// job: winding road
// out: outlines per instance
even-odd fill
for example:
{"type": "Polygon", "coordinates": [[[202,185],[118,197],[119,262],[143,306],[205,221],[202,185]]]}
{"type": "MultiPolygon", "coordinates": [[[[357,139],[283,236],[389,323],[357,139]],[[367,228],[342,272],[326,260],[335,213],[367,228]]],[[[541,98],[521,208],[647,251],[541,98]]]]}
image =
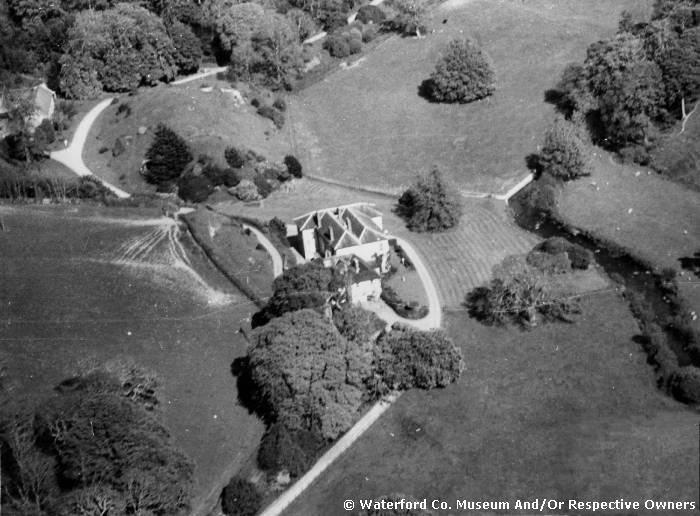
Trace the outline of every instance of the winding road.
{"type": "Polygon", "coordinates": [[[119,188],[103,180],[94,174],[85,164],[82,158],[83,149],[85,145],[90,129],[97,118],[112,102],[112,98],[107,98],[100,102],[89,111],[79,123],[71,142],[67,148],[59,151],[54,151],[50,153],[50,158],[63,164],[70,169],[80,177],[93,177],[99,181],[119,198],[129,198],[130,194],[119,188]]]}

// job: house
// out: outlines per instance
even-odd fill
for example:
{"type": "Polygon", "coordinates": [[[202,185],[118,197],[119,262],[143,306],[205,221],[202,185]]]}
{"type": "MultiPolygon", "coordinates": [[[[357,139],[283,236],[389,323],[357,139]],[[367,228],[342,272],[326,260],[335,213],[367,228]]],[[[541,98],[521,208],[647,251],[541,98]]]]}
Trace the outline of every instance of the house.
{"type": "Polygon", "coordinates": [[[388,271],[391,242],[384,233],[382,213],[363,203],[314,211],[294,219],[294,224],[288,226],[287,235],[291,244],[304,260],[323,259],[324,266],[339,268],[343,274],[347,274],[346,288],[349,299],[354,302],[370,299],[378,299],[381,292],[381,275],[388,271]]]}
{"type": "MultiPolygon", "coordinates": [[[[29,125],[32,131],[47,119],[51,120],[55,111],[56,101],[56,93],[48,87],[44,82],[30,89],[33,97],[35,111],[30,118],[29,125]]],[[[9,130],[8,125],[8,120],[9,116],[6,95],[4,93],[0,95],[0,137],[6,136],[9,130]]],[[[13,90],[21,94],[23,90],[13,90]]]]}

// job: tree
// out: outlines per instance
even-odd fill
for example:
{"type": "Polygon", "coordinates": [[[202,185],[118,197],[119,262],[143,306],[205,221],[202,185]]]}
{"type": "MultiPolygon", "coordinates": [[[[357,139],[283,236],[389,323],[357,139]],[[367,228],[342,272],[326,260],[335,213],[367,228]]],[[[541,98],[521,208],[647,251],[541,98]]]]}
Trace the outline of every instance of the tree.
{"type": "Polygon", "coordinates": [[[403,193],[398,202],[397,213],[405,219],[410,230],[420,232],[437,232],[452,228],[458,224],[461,213],[461,205],[454,188],[450,187],[444,180],[438,169],[435,168],[427,174],[420,176],[415,184],[403,193]]]}
{"type": "Polygon", "coordinates": [[[387,390],[407,389],[415,387],[425,389],[444,387],[454,382],[460,375],[464,367],[461,352],[442,330],[420,331],[396,323],[391,331],[382,333],[378,339],[375,351],[375,373],[387,390]]]}
{"type": "Polygon", "coordinates": [[[168,81],[174,78],[177,70],[175,47],[160,18],[143,8],[133,4],[119,3],[114,8],[103,11],[82,11],[76,17],[75,23],[69,32],[66,51],[60,61],[61,65],[59,84],[64,94],[71,98],[86,98],[94,96],[103,88],[109,91],[129,91],[142,84],[152,85],[161,80],[168,81]]]}
{"type": "Polygon", "coordinates": [[[262,438],[258,452],[257,461],[260,468],[273,474],[286,470],[293,477],[299,477],[308,470],[325,443],[324,439],[316,432],[302,429],[290,429],[280,423],[275,423],[269,427],[262,438]]]}
{"type": "Polygon", "coordinates": [[[333,439],[351,426],[365,397],[364,382],[371,374],[371,352],[355,343],[349,342],[342,337],[330,321],[312,310],[307,309],[286,314],[255,330],[248,354],[250,377],[259,401],[258,411],[270,420],[279,422],[291,429],[317,430],[324,439],[333,439]]]}
{"type": "Polygon", "coordinates": [[[457,39],[450,42],[437,64],[434,72],[422,87],[426,95],[433,101],[451,103],[466,103],[483,98],[492,94],[495,90],[495,76],[490,61],[480,47],[469,39],[461,40],[457,39]]]}
{"type": "Polygon", "coordinates": [[[399,12],[389,23],[390,28],[406,36],[413,35],[421,36],[421,33],[425,33],[427,29],[425,17],[426,10],[423,4],[414,0],[392,0],[389,4],[399,12]]]}
{"type": "Polygon", "coordinates": [[[263,500],[263,497],[254,483],[235,475],[224,488],[221,501],[223,513],[229,516],[254,516],[259,510],[263,500]]]}
{"type": "Polygon", "coordinates": [[[187,165],[191,162],[193,158],[185,141],[171,129],[163,124],[160,124],[156,127],[154,140],[146,154],[147,164],[145,177],[150,182],[156,184],[161,184],[171,182],[175,180],[180,176],[187,165]]]}
{"type": "Polygon", "coordinates": [[[177,20],[175,20],[168,28],[168,32],[173,42],[175,49],[175,63],[180,74],[186,74],[195,73],[199,68],[202,58],[202,52],[200,40],[194,34],[189,26],[177,20]]]}
{"type": "Polygon", "coordinates": [[[583,142],[578,133],[579,129],[573,124],[558,116],[551,127],[546,131],[544,143],[538,157],[538,163],[543,172],[562,180],[566,181],[590,174],[590,166],[588,153],[583,142]]]}
{"type": "Polygon", "coordinates": [[[384,327],[385,323],[373,312],[364,309],[354,305],[347,304],[340,309],[333,312],[333,321],[340,334],[351,342],[362,344],[370,342],[371,336],[384,327]]]}

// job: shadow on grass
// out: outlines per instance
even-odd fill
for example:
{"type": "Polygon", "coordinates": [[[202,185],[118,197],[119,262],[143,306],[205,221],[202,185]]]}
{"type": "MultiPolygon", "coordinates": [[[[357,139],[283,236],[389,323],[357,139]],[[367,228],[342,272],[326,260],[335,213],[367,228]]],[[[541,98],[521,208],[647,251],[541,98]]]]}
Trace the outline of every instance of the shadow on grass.
{"type": "Polygon", "coordinates": [[[243,356],[235,359],[231,365],[231,373],[236,379],[236,383],[238,395],[238,401],[241,406],[247,409],[249,414],[254,414],[260,417],[268,426],[273,420],[272,413],[268,404],[265,400],[261,398],[252,377],[248,356],[243,356]]]}
{"type": "Polygon", "coordinates": [[[683,257],[679,258],[680,264],[683,269],[692,272],[695,276],[700,278],[700,251],[696,251],[692,257],[683,257]]]}
{"type": "Polygon", "coordinates": [[[421,82],[417,90],[418,95],[422,98],[431,103],[440,103],[433,98],[434,87],[434,81],[429,78],[421,82]]]}

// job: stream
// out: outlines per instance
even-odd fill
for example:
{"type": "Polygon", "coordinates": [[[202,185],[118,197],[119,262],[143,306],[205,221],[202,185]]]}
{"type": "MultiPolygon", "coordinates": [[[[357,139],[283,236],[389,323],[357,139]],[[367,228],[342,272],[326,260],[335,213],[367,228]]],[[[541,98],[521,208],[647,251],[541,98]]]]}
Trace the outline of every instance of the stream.
{"type": "MultiPolygon", "coordinates": [[[[508,201],[513,213],[514,219],[519,226],[543,238],[562,237],[593,252],[596,263],[610,276],[622,281],[625,288],[643,296],[646,301],[650,304],[661,326],[666,326],[662,323],[672,314],[667,300],[664,294],[657,284],[656,277],[653,272],[642,265],[626,253],[608,249],[583,233],[575,232],[558,222],[542,211],[527,204],[524,200],[529,189],[534,187],[532,183],[508,201]]],[[[681,341],[671,332],[665,331],[670,347],[677,355],[680,366],[690,365],[691,361],[681,341]]]]}

